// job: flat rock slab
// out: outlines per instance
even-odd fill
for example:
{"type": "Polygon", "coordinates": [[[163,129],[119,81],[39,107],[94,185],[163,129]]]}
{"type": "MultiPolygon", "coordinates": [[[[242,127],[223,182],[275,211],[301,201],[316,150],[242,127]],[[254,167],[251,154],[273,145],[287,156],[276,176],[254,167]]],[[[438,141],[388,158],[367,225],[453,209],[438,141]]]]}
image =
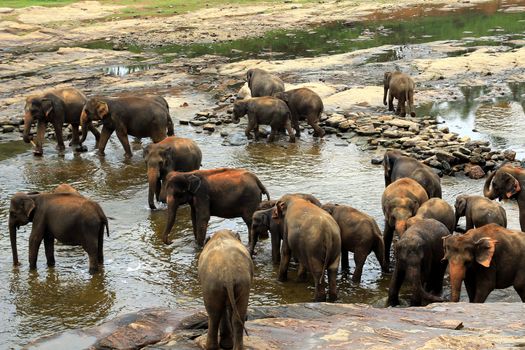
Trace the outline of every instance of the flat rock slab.
{"type": "MultiPolygon", "coordinates": [[[[361,304],[303,303],[270,307],[251,307],[246,325],[249,336],[244,336],[245,347],[252,349],[347,349],[352,348],[385,349],[498,349],[523,346],[525,342],[525,303],[492,303],[480,304],[452,303],[434,304],[420,308],[376,308],[361,304]]],[[[172,310],[159,308],[143,310],[137,313],[125,315],[96,327],[66,332],[37,340],[29,345],[28,349],[67,349],[74,339],[76,349],[199,349],[205,344],[207,320],[204,311],[185,309],[172,310]]]]}

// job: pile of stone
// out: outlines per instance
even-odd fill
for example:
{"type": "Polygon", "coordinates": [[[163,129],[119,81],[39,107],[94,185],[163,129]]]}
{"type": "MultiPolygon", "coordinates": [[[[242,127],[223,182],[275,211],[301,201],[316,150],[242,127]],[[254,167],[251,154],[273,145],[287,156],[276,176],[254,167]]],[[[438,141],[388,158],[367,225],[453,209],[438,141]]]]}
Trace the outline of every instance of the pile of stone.
{"type": "Polygon", "coordinates": [[[17,131],[23,131],[23,120],[17,117],[13,117],[3,116],[5,117],[0,117],[0,133],[11,133],[17,131]]]}

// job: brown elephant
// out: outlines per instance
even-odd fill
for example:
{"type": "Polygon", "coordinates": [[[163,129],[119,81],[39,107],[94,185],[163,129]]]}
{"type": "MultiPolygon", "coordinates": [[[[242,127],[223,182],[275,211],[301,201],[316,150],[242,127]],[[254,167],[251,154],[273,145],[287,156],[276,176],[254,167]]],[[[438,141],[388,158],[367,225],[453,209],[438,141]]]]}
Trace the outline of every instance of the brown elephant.
{"type": "Polygon", "coordinates": [[[175,222],[177,209],[180,205],[189,204],[191,209],[193,232],[198,245],[203,246],[209,220],[211,216],[226,218],[242,217],[248,228],[249,238],[253,214],[261,201],[262,193],[270,199],[269,193],[255,174],[243,169],[218,168],[210,170],[198,170],[190,172],[170,172],[166,179],[166,190],[168,209],[168,218],[166,227],[163,234],[163,240],[165,244],[170,244],[168,236],[175,222]]]}
{"type": "Polygon", "coordinates": [[[507,226],[507,218],[505,209],[493,201],[482,196],[470,195],[460,195],[456,197],[455,208],[455,226],[457,226],[459,219],[464,216],[466,217],[466,229],[467,231],[475,227],[478,228],[490,223],[494,223],[506,228],[507,226]]]}
{"type": "Polygon", "coordinates": [[[81,245],[88,254],[89,258],[89,273],[95,273],[103,263],[103,245],[104,227],[109,235],[108,221],[103,211],[97,203],[74,193],[44,193],[32,192],[30,193],[16,193],[11,199],[9,221],[9,227],[14,266],[19,264],[16,241],[16,232],[18,228],[32,222],[32,228],[29,240],[29,263],[30,269],[36,269],[37,256],[40,244],[44,240],[45,249],[48,267],[55,266],[54,251],[54,238],[66,245],[81,245]]]}
{"type": "Polygon", "coordinates": [[[202,159],[202,153],[196,142],[190,139],[171,136],[159,142],[147,145],[143,150],[143,157],[146,163],[149,188],[148,197],[148,202],[150,209],[156,209],[154,201],[154,195],[158,201],[165,202],[165,189],[161,191],[165,186],[166,175],[171,171],[187,172],[200,169],[202,159]]]}
{"type": "Polygon", "coordinates": [[[268,139],[269,142],[273,142],[279,131],[283,128],[287,130],[290,142],[295,142],[295,136],[291,127],[291,113],[286,103],[279,99],[269,96],[258,97],[236,101],[234,104],[232,122],[239,123],[241,117],[248,114],[248,124],[245,130],[246,137],[251,138],[251,131],[253,130],[255,136],[255,140],[259,140],[259,125],[271,125],[271,133],[268,139]]]}
{"type": "Polygon", "coordinates": [[[285,89],[283,81],[278,77],[262,69],[257,68],[253,68],[248,70],[246,75],[248,86],[251,92],[251,96],[254,97],[272,96],[273,94],[284,91],[285,89]]]}
{"type": "MultiPolygon", "coordinates": [[[[87,100],[86,96],[78,90],[73,88],[66,88],[51,90],[40,94],[27,97],[25,105],[24,126],[23,138],[24,142],[28,143],[32,141],[30,134],[31,125],[36,119],[37,123],[37,133],[34,145],[34,155],[43,155],[43,144],[47,123],[52,123],[54,129],[59,151],[65,149],[62,131],[64,123],[70,124],[72,128],[72,139],[69,146],[76,146],[80,144],[79,139],[79,127],[82,110],[87,100]]],[[[87,127],[94,135],[97,141],[99,141],[100,133],[92,124],[87,127]]]]}
{"type": "Polygon", "coordinates": [[[434,219],[442,223],[446,226],[450,233],[454,232],[456,224],[455,213],[453,208],[445,201],[439,198],[430,198],[429,200],[423,203],[417,211],[415,216],[412,218],[423,219],[434,219]]]}
{"type": "Polygon", "coordinates": [[[198,264],[198,273],[203,295],[203,299],[208,316],[208,332],[206,346],[208,350],[221,348],[228,349],[232,348],[238,350],[243,349],[243,333],[248,304],[251,285],[253,279],[254,267],[248,251],[240,241],[239,235],[229,230],[221,230],[214,233],[206,243],[199,257],[198,264]],[[217,340],[220,327],[220,342],[217,340]]]}
{"type": "Polygon", "coordinates": [[[299,137],[300,135],[299,120],[306,120],[308,124],[312,127],[314,131],[313,136],[323,137],[325,135],[325,131],[318,124],[320,120],[324,107],[321,97],[313,91],[307,88],[300,88],[291,90],[283,92],[275,93],[273,96],[282,100],[287,104],[291,112],[291,117],[292,125],[296,131],[296,136],[299,137]]]}
{"type": "Polygon", "coordinates": [[[98,153],[103,156],[105,148],[111,134],[115,131],[125,151],[126,157],[132,157],[131,149],[129,144],[128,135],[140,138],[150,137],[154,143],[162,141],[168,136],[173,136],[174,132],[172,120],[169,113],[169,107],[165,99],[161,96],[149,95],[140,96],[130,95],[127,96],[110,98],[100,96],[89,99],[86,103],[82,111],[81,120],[83,131],[80,142],[83,143],[87,135],[87,129],[94,120],[101,120],[103,126],[99,143],[98,144],[98,153]]]}
{"type": "Polygon", "coordinates": [[[448,230],[440,221],[432,219],[419,219],[414,222],[405,232],[396,243],[394,247],[396,261],[394,271],[389,289],[388,298],[388,306],[394,306],[399,305],[399,291],[405,279],[410,283],[412,291],[410,306],[420,306],[424,302],[439,302],[443,301],[440,297],[442,291],[444,275],[447,267],[447,263],[442,261],[444,255],[443,242],[443,238],[450,234],[448,230]]]}
{"type": "MultiPolygon", "coordinates": [[[[280,264],[280,255],[282,236],[282,223],[280,226],[272,217],[272,212],[277,200],[265,200],[260,203],[257,209],[253,214],[252,218],[252,222],[250,244],[250,254],[253,256],[255,252],[255,246],[260,238],[267,238],[269,231],[271,236],[272,260],[274,264],[280,264]]],[[[311,194],[294,193],[293,195],[304,199],[321,208],[321,202],[311,194]]]]}
{"type": "Polygon", "coordinates": [[[336,221],[339,226],[341,234],[341,266],[343,270],[349,269],[348,251],[354,253],[355,269],[352,279],[354,283],[360,283],[364,264],[369,254],[373,251],[383,271],[388,272],[384,257],[384,244],[381,232],[375,220],[370,216],[360,211],[349,206],[334,204],[325,204],[321,207],[328,212],[336,221]]]}
{"type": "Polygon", "coordinates": [[[395,181],[386,187],[382,196],[382,208],[385,218],[385,225],[383,237],[385,246],[385,263],[388,268],[390,260],[390,249],[394,232],[401,236],[405,231],[407,227],[407,220],[416,214],[421,205],[429,199],[425,190],[419,183],[412,179],[408,178],[402,178],[395,181]]]}
{"type": "Polygon", "coordinates": [[[456,234],[447,236],[444,240],[445,256],[449,263],[449,270],[451,290],[451,301],[456,302],[460,300],[461,285],[464,280],[470,302],[483,303],[493,289],[505,289],[513,285],[523,302],[525,302],[525,233],[506,229],[494,223],[473,229],[462,235],[456,234]]]}
{"type": "Polygon", "coordinates": [[[339,226],[330,214],[305,199],[291,195],[284,195],[277,203],[273,211],[272,217],[276,220],[278,224],[283,224],[283,242],[281,250],[281,259],[279,269],[279,281],[286,281],[290,259],[292,255],[297,259],[300,265],[298,275],[303,278],[307,269],[313,275],[315,286],[315,301],[326,302],[325,277],[325,270],[327,271],[329,287],[329,301],[335,301],[337,297],[337,291],[336,280],[340,257],[341,247],[341,239],[339,226]]]}
{"type": "Polygon", "coordinates": [[[411,157],[405,156],[400,152],[396,150],[390,150],[385,152],[383,162],[384,170],[385,186],[387,186],[396,180],[405,177],[413,179],[419,183],[426,191],[429,198],[435,197],[440,198],[442,197],[442,191],[439,176],[428,166],[411,157]]]}
{"type": "Polygon", "coordinates": [[[383,104],[387,106],[387,93],[388,95],[388,107],[389,111],[394,111],[393,100],[395,97],[398,101],[396,113],[402,117],[406,117],[407,109],[412,117],[416,117],[414,106],[414,99],[413,101],[415,84],[411,77],[406,74],[399,71],[393,72],[384,72],[384,89],[383,104]],[[405,101],[407,105],[405,108],[405,101]]]}
{"type": "Polygon", "coordinates": [[[72,193],[81,196],[81,195],[75,188],[68,184],[62,183],[52,190],[52,193],[72,193]]]}
{"type": "Polygon", "coordinates": [[[522,231],[525,231],[525,191],[521,191],[525,186],[525,170],[524,168],[505,165],[490,174],[485,183],[483,193],[484,191],[484,196],[490,199],[516,199],[518,203],[520,220],[520,226],[522,231]]]}

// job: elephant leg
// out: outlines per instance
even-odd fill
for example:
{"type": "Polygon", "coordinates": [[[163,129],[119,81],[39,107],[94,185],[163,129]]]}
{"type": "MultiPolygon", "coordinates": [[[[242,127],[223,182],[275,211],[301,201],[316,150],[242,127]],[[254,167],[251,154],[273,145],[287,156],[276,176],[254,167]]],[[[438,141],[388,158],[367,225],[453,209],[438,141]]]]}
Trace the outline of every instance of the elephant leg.
{"type": "Polygon", "coordinates": [[[195,240],[197,240],[197,226],[196,215],[196,211],[194,207],[190,205],[191,213],[192,227],[195,240]]]}
{"type": "Polygon", "coordinates": [[[38,252],[41,242],[42,239],[39,237],[35,237],[32,233],[29,239],[29,268],[33,270],[34,269],[36,269],[37,265],[36,267],[37,262],[38,252]]]}
{"type": "Polygon", "coordinates": [[[72,139],[69,144],[70,147],[73,146],[79,145],[79,125],[75,124],[71,124],[72,130],[72,139]]]}
{"type": "Polygon", "coordinates": [[[252,236],[251,230],[252,224],[252,217],[254,210],[251,214],[249,213],[245,215],[242,216],[243,220],[247,226],[248,231],[249,245],[250,246],[251,246],[252,236]]]}
{"type": "Polygon", "coordinates": [[[289,136],[289,142],[291,143],[295,143],[295,139],[296,137],[293,132],[292,125],[291,127],[291,122],[288,120],[287,119],[285,126],[286,129],[289,136]]]}
{"type": "Polygon", "coordinates": [[[385,250],[385,264],[387,269],[389,268],[390,262],[390,248],[392,243],[394,230],[392,227],[390,227],[387,220],[385,220],[385,227],[383,236],[384,240],[385,250]]]}
{"type": "Polygon", "coordinates": [[[398,100],[398,108],[397,106],[398,113],[401,117],[405,117],[406,115],[405,103],[406,97],[405,99],[404,93],[398,100]]]}
{"type": "Polygon", "coordinates": [[[349,268],[349,262],[348,251],[342,247],[341,248],[341,269],[344,270],[350,269],[349,268]]]}
{"type": "Polygon", "coordinates": [[[101,223],[99,231],[97,249],[97,261],[99,265],[103,265],[104,260],[103,249],[104,233],[105,225],[101,223]]]}
{"type": "Polygon", "coordinates": [[[256,124],[253,130],[254,134],[254,138],[256,142],[257,141],[260,139],[260,135],[259,126],[260,125],[256,124]]]}
{"type": "Polygon", "coordinates": [[[272,263],[276,265],[280,263],[280,258],[281,240],[278,234],[272,232],[271,235],[272,256],[272,263]]]}
{"type": "MultiPolygon", "coordinates": [[[[208,314],[208,329],[206,345],[206,349],[218,350],[219,348],[218,335],[219,327],[221,320],[222,315],[225,309],[221,307],[212,307],[206,304],[206,310],[208,314]]],[[[218,299],[213,301],[214,304],[218,302],[218,299]]]]}
{"type": "Polygon", "coordinates": [[[202,247],[204,243],[206,236],[207,229],[210,218],[210,217],[209,213],[203,214],[199,214],[197,211],[196,216],[196,220],[197,224],[196,235],[197,244],[202,247]]]}
{"type": "Polygon", "coordinates": [[[363,270],[363,267],[366,261],[367,257],[369,253],[360,249],[356,249],[354,256],[355,268],[352,280],[355,283],[360,283],[363,270]]]}
{"type": "Polygon", "coordinates": [[[428,284],[428,287],[431,293],[437,296],[439,296],[442,294],[444,277],[446,270],[447,265],[441,262],[436,262],[432,269],[430,281],[428,284]]]}
{"type": "Polygon", "coordinates": [[[61,151],[66,149],[65,148],[65,147],[63,139],[62,128],[63,124],[55,121],[54,126],[57,143],[57,149],[61,151]]]}
{"type": "Polygon", "coordinates": [[[291,123],[291,125],[296,132],[295,133],[295,137],[300,137],[300,133],[299,118],[297,114],[292,112],[291,123]]]}
{"type": "Polygon", "coordinates": [[[255,117],[250,117],[249,115],[248,119],[248,123],[247,126],[245,130],[245,134],[248,139],[251,139],[252,137],[253,136],[249,133],[257,127],[257,123],[255,119],[255,117]]]}
{"type": "Polygon", "coordinates": [[[390,90],[388,97],[388,110],[390,111],[394,111],[393,101],[394,97],[391,92],[390,90]]]}
{"type": "Polygon", "coordinates": [[[233,322],[235,317],[233,317],[233,311],[231,306],[224,307],[224,310],[220,322],[220,337],[219,344],[221,348],[226,349],[230,349],[233,347],[234,341],[233,343],[232,330],[233,322]]]}
{"type": "Polygon", "coordinates": [[[117,136],[123,147],[125,151],[125,156],[128,158],[132,157],[131,147],[130,146],[127,134],[128,133],[124,130],[118,130],[117,128],[116,132],[117,136]]]}
{"type": "Polygon", "coordinates": [[[278,132],[278,129],[272,126],[271,128],[271,132],[268,138],[268,142],[274,142],[276,136],[278,132]]]}
{"type": "Polygon", "coordinates": [[[248,305],[248,296],[243,295],[238,298],[236,302],[236,305],[239,316],[239,318],[232,314],[233,335],[234,341],[234,349],[244,349],[243,344],[243,339],[244,325],[246,317],[246,312],[248,305]]]}
{"type": "Polygon", "coordinates": [[[287,273],[290,261],[291,255],[291,251],[288,246],[287,240],[283,240],[283,243],[281,249],[281,257],[279,269],[279,275],[278,280],[282,282],[287,281],[287,273]]]}
{"type": "Polygon", "coordinates": [[[37,131],[34,154],[37,155],[42,155],[43,153],[43,143],[45,136],[46,126],[46,122],[42,121],[38,121],[37,127],[37,131]]]}
{"type": "Polygon", "coordinates": [[[328,300],[331,302],[335,302],[337,299],[337,268],[328,268],[327,273],[328,274],[329,292],[328,300]]]}
{"type": "Polygon", "coordinates": [[[311,264],[311,270],[314,279],[315,287],[315,296],[314,301],[317,302],[326,302],[326,283],[323,268],[322,266],[312,266],[313,265],[318,265],[316,264],[311,264]]]}
{"type": "Polygon", "coordinates": [[[301,282],[305,282],[307,280],[307,276],[306,272],[307,272],[305,267],[303,264],[299,264],[297,276],[298,276],[297,280],[301,282]]]}
{"type": "Polygon", "coordinates": [[[467,270],[465,274],[464,282],[468,297],[470,302],[473,302],[476,292],[476,282],[475,275],[467,270]]]}
{"type": "Polygon", "coordinates": [[[318,120],[317,116],[307,116],[308,123],[313,129],[314,130],[313,135],[314,137],[318,137],[322,138],[325,134],[326,133],[318,124],[318,120]]]}
{"type": "Polygon", "coordinates": [[[54,236],[48,232],[44,235],[44,245],[47,263],[48,267],[54,267],[55,265],[54,252],[54,236]]]}
{"type": "Polygon", "coordinates": [[[477,276],[476,281],[476,289],[474,298],[473,303],[484,303],[490,293],[495,289],[496,285],[495,277],[495,273],[486,273],[480,276],[477,276]]]}
{"type": "Polygon", "coordinates": [[[466,231],[470,230],[470,229],[474,228],[474,225],[472,217],[469,215],[467,215],[466,218],[466,231]]]}
{"type": "Polygon", "coordinates": [[[88,130],[91,131],[94,136],[96,141],[95,145],[95,149],[98,149],[98,147],[100,140],[101,135],[97,128],[91,123],[89,123],[88,126],[88,130]]]}
{"type": "Polygon", "coordinates": [[[522,302],[525,302],[525,281],[522,280],[523,283],[522,283],[518,285],[514,285],[514,288],[516,292],[517,292],[520,297],[522,302]]]}
{"type": "Polygon", "coordinates": [[[405,271],[400,269],[396,266],[393,273],[389,288],[387,306],[395,306],[399,305],[399,291],[404,280],[405,276],[405,271]]]}
{"type": "Polygon", "coordinates": [[[104,126],[101,133],[100,138],[98,145],[98,151],[99,155],[104,155],[104,151],[106,147],[108,141],[113,131],[109,129],[104,126]]]}

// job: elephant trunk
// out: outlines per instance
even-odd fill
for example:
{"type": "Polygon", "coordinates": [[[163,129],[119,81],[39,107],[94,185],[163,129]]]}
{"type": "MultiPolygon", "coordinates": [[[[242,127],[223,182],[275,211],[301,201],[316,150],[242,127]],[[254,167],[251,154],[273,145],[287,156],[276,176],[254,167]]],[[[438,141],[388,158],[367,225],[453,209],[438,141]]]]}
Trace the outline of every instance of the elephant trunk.
{"type": "Polygon", "coordinates": [[[168,238],[168,236],[175,222],[176,216],[176,212],[178,208],[178,206],[175,202],[173,195],[168,195],[167,197],[168,209],[168,218],[165,230],[163,234],[163,242],[168,245],[172,243],[171,242],[168,238]]]}
{"type": "Polygon", "coordinates": [[[249,240],[250,244],[249,249],[250,255],[253,256],[254,254],[255,248],[256,242],[257,244],[259,233],[258,235],[257,228],[252,225],[251,229],[249,234],[250,234],[249,240]]]}
{"type": "Polygon", "coordinates": [[[8,224],[9,228],[10,238],[12,251],[13,261],[13,265],[15,266],[19,265],[17,248],[16,231],[16,226],[10,219],[8,224]]]}
{"type": "Polygon", "coordinates": [[[410,301],[411,306],[420,306],[422,299],[422,293],[421,276],[419,267],[411,266],[407,268],[407,279],[410,281],[411,285],[412,294],[411,299],[411,303],[410,301]]]}
{"type": "Polygon", "coordinates": [[[404,232],[405,232],[407,228],[407,224],[406,220],[401,220],[397,219],[395,225],[395,230],[400,237],[404,232]]]}
{"type": "Polygon", "coordinates": [[[148,203],[151,210],[156,209],[155,203],[154,200],[154,194],[155,194],[158,181],[159,177],[159,170],[153,167],[148,167],[148,169],[147,173],[149,186],[148,197],[148,203]]]}
{"type": "Polygon", "coordinates": [[[495,171],[491,173],[485,182],[483,192],[485,197],[486,197],[492,200],[493,198],[494,200],[497,196],[498,195],[494,193],[493,189],[490,189],[492,180],[494,176],[496,173],[496,171],[495,171]]]}
{"type": "Polygon", "coordinates": [[[462,215],[456,211],[455,216],[455,220],[454,229],[455,231],[458,226],[459,219],[460,219],[462,215]]]}
{"type": "Polygon", "coordinates": [[[449,260],[449,269],[451,289],[451,302],[458,302],[460,298],[461,289],[461,285],[464,279],[465,275],[465,267],[463,263],[458,261],[449,260]]]}
{"type": "Polygon", "coordinates": [[[30,112],[26,112],[24,116],[24,124],[23,139],[25,143],[29,143],[31,141],[30,132],[31,127],[33,120],[32,116],[30,112]]]}

